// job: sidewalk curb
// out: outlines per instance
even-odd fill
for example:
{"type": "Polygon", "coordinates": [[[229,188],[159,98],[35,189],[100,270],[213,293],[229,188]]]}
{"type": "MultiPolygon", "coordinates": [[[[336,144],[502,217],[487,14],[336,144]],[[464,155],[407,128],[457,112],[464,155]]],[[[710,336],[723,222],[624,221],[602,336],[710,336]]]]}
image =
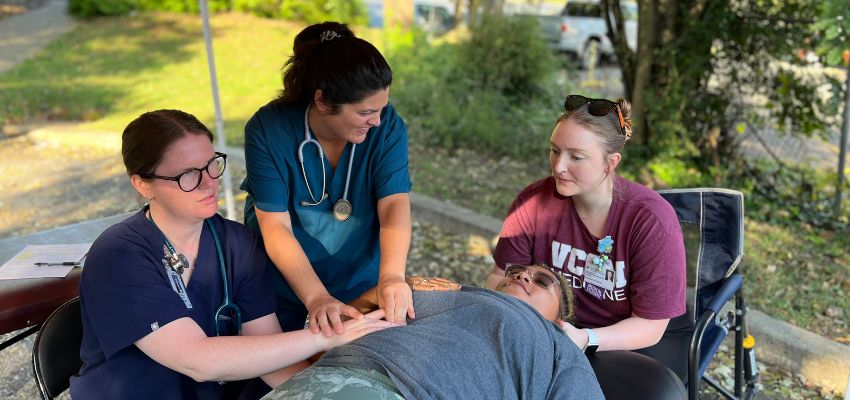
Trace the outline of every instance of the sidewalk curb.
{"type": "MultiPolygon", "coordinates": [[[[850,377],[850,347],[773,318],[762,312],[749,307],[747,317],[749,331],[756,339],[756,349],[757,357],[759,361],[805,376],[807,384],[813,384],[843,394],[848,393],[848,385],[850,377]]],[[[501,227],[501,221],[421,194],[411,193],[411,203],[414,215],[418,218],[423,218],[457,234],[467,234],[484,236],[488,240],[498,234],[501,227]]]]}
{"type": "Polygon", "coordinates": [[[831,340],[772,317],[758,310],[750,308],[747,315],[748,326],[751,334],[756,338],[756,349],[758,359],[765,363],[798,373],[806,378],[807,383],[811,383],[845,395],[848,393],[850,381],[850,347],[831,340]]]}

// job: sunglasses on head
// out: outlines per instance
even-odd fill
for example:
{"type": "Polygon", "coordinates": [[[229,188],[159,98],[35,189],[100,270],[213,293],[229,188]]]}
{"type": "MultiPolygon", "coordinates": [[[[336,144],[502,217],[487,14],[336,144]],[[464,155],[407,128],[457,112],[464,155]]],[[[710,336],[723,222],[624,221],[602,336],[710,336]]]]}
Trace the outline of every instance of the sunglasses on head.
{"type": "Polygon", "coordinates": [[[546,271],[528,266],[516,264],[507,264],[505,270],[505,276],[515,278],[519,275],[528,271],[531,282],[545,289],[549,289],[556,284],[560,285],[559,281],[553,274],[546,271]]]}
{"type": "Polygon", "coordinates": [[[610,113],[616,109],[619,123],[620,131],[622,135],[627,136],[625,129],[625,122],[622,113],[618,104],[606,99],[595,99],[589,98],[579,95],[570,95],[566,97],[564,104],[565,111],[570,112],[574,111],[585,105],[587,105],[588,114],[598,117],[607,117],[610,113]]]}

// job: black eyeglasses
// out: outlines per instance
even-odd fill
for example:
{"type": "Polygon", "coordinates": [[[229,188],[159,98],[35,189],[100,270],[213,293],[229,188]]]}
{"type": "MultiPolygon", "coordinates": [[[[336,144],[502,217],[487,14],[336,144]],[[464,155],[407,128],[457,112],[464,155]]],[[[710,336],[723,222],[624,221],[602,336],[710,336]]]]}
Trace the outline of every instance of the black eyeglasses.
{"type": "Polygon", "coordinates": [[[620,132],[623,136],[627,136],[625,129],[625,123],[623,115],[618,104],[606,99],[595,99],[589,98],[579,95],[570,95],[566,97],[564,104],[565,111],[570,112],[577,110],[586,104],[589,115],[600,117],[607,117],[612,111],[616,109],[617,113],[620,130],[620,132]]]}
{"type": "Polygon", "coordinates": [[[148,174],[138,174],[143,178],[168,180],[177,182],[180,189],[186,192],[190,192],[196,189],[200,184],[202,180],[202,172],[206,171],[210,178],[215,179],[219,178],[223,173],[226,167],[226,162],[227,154],[216,152],[216,156],[211,159],[203,168],[191,168],[175,176],[171,177],[148,174]]]}
{"type": "Polygon", "coordinates": [[[516,264],[507,264],[505,270],[505,276],[515,278],[520,274],[528,271],[532,282],[540,287],[547,289],[551,288],[552,286],[556,284],[560,285],[559,280],[551,273],[528,266],[516,264]]]}

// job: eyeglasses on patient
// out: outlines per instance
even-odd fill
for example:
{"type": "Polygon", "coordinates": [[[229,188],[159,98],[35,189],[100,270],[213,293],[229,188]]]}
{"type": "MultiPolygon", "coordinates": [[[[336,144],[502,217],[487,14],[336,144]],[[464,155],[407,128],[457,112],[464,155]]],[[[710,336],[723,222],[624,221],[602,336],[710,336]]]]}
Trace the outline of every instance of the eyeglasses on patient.
{"type": "Polygon", "coordinates": [[[226,162],[227,154],[216,152],[214,157],[202,168],[190,168],[175,176],[170,177],[151,174],[139,174],[142,178],[168,180],[177,182],[180,189],[186,192],[190,192],[196,189],[201,184],[202,178],[202,174],[204,171],[213,179],[219,178],[225,170],[226,166],[226,162]]]}
{"type": "Polygon", "coordinates": [[[505,276],[515,278],[521,273],[528,272],[531,282],[544,289],[548,289],[556,284],[560,285],[560,283],[553,273],[529,266],[516,264],[506,264],[505,271],[505,276]]]}
{"type": "Polygon", "coordinates": [[[616,109],[617,113],[620,131],[622,135],[627,136],[625,129],[625,123],[623,115],[618,104],[612,101],[605,99],[597,99],[589,98],[579,95],[570,95],[566,97],[564,104],[565,111],[571,112],[576,110],[587,104],[588,113],[593,116],[600,117],[607,117],[610,113],[616,109]]]}

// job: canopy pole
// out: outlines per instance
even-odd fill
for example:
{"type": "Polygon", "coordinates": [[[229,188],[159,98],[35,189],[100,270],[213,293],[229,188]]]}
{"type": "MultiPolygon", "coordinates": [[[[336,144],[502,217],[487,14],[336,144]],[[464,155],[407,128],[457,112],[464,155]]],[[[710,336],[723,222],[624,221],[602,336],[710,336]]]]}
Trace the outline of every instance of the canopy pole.
{"type": "MultiPolygon", "coordinates": [[[[199,5],[203,26],[203,34],[205,42],[213,100],[215,111],[215,126],[218,151],[225,152],[227,146],[219,97],[213,47],[212,46],[211,31],[209,23],[209,13],[207,0],[199,0],[199,5]]],[[[226,219],[235,220],[236,216],[230,169],[225,169],[222,179],[224,183],[224,191],[226,211],[226,219]]]]}

